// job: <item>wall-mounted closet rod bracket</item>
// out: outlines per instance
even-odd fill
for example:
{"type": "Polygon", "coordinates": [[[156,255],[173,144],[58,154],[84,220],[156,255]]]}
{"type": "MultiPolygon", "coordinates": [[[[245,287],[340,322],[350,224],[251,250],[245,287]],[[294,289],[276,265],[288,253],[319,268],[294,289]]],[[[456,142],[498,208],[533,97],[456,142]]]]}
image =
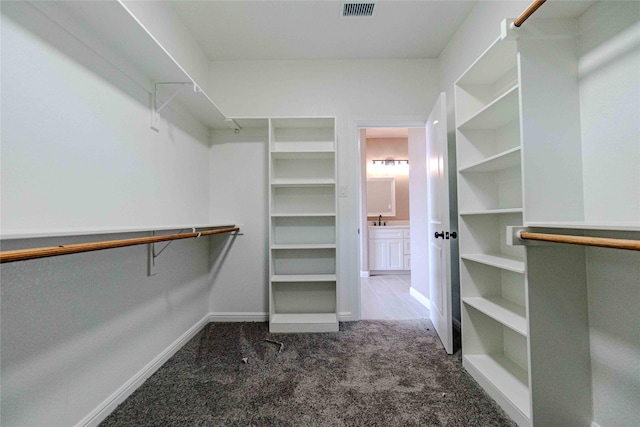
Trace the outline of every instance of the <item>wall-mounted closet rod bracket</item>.
{"type": "Polygon", "coordinates": [[[507,245],[512,246],[543,246],[548,245],[543,242],[531,241],[526,241],[520,238],[520,233],[530,231],[529,227],[517,226],[507,226],[506,241],[507,245]]]}
{"type": "MultiPolygon", "coordinates": [[[[166,249],[173,243],[173,240],[166,242],[166,244],[156,253],[155,246],[156,243],[152,243],[148,244],[148,276],[152,276],[156,274],[155,259],[166,249]]],[[[156,237],[156,232],[152,230],[152,237],[156,237]]],[[[184,231],[184,228],[177,233],[181,235],[184,231]]],[[[194,233],[196,228],[193,228],[194,233]]]]}
{"type": "MultiPolygon", "coordinates": [[[[148,250],[148,258],[147,256],[148,264],[148,276],[154,276],[156,273],[156,260],[160,255],[163,252],[169,247],[174,240],[170,240],[157,252],[155,246],[156,242],[147,244],[148,250]]],[[[195,227],[192,227],[191,232],[184,234],[197,239],[203,235],[216,234],[216,230],[223,230],[215,227],[213,230],[205,230],[198,232],[195,227]]],[[[237,225],[237,230],[233,231],[232,230],[233,236],[245,235],[239,231],[239,225],[237,225]]],[[[186,229],[182,229],[177,234],[182,236],[186,229]]],[[[156,238],[156,232],[152,230],[152,237],[156,238]]]]}
{"type": "Polygon", "coordinates": [[[194,82],[157,82],[154,86],[152,97],[152,103],[151,122],[150,126],[152,130],[159,132],[158,124],[160,112],[177,96],[182,92],[182,90],[188,86],[193,86],[194,93],[199,93],[200,89],[194,82]],[[158,86],[177,86],[177,89],[158,107],[158,86]]]}

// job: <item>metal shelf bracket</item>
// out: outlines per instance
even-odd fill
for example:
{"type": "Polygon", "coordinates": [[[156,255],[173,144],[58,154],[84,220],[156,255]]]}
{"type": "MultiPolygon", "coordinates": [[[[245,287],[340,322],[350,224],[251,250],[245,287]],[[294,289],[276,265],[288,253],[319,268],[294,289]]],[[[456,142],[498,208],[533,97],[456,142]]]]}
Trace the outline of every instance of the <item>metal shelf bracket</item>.
{"type": "Polygon", "coordinates": [[[177,96],[188,86],[192,86],[195,93],[201,93],[199,86],[192,82],[158,82],[154,84],[154,88],[152,96],[151,115],[150,128],[159,133],[159,124],[160,112],[177,96]],[[159,86],[178,86],[176,90],[160,105],[158,107],[158,92],[159,86]]]}

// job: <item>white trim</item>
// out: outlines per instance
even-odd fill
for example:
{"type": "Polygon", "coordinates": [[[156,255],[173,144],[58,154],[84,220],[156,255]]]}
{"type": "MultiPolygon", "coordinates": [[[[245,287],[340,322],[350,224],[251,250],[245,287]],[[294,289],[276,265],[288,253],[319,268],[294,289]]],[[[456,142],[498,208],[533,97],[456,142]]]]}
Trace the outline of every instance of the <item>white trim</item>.
{"type": "Polygon", "coordinates": [[[177,339],[126,382],[79,422],[76,425],[76,427],[92,427],[97,426],[101,422],[121,403],[133,393],[138,388],[152,375],[171,357],[209,323],[210,314],[207,314],[193,326],[177,339]]]}
{"type": "Polygon", "coordinates": [[[591,425],[591,427],[600,427],[600,425],[595,422],[592,422],[591,425]]]}
{"type": "Polygon", "coordinates": [[[370,277],[370,272],[368,271],[361,271],[360,273],[360,277],[362,278],[366,278],[370,277]]]}
{"type": "Polygon", "coordinates": [[[356,311],[354,320],[360,320],[362,311],[361,288],[360,280],[357,280],[358,268],[362,268],[368,265],[368,260],[362,260],[362,245],[366,245],[368,232],[367,228],[366,211],[363,219],[362,216],[363,203],[362,184],[362,176],[364,164],[362,162],[363,141],[360,140],[360,130],[368,127],[389,128],[424,128],[427,118],[425,115],[390,116],[387,115],[379,116],[347,116],[348,131],[347,136],[348,140],[353,141],[357,144],[357,160],[356,164],[357,170],[356,174],[355,191],[358,214],[358,222],[360,230],[360,234],[354,237],[356,243],[357,251],[356,267],[353,271],[353,275],[354,283],[347,286],[352,299],[351,308],[356,311]]]}
{"type": "Polygon", "coordinates": [[[268,321],[269,317],[268,312],[211,312],[208,316],[209,322],[263,322],[268,321]]]}
{"type": "Polygon", "coordinates": [[[412,286],[410,289],[410,295],[412,296],[419,302],[428,309],[430,310],[430,300],[414,288],[412,286]]]}
{"type": "Polygon", "coordinates": [[[341,321],[354,321],[358,320],[354,315],[352,312],[339,312],[338,315],[338,320],[341,321]]]}
{"type": "Polygon", "coordinates": [[[411,270],[397,269],[399,270],[370,270],[370,274],[374,276],[395,275],[409,275],[411,272],[411,270]]]}

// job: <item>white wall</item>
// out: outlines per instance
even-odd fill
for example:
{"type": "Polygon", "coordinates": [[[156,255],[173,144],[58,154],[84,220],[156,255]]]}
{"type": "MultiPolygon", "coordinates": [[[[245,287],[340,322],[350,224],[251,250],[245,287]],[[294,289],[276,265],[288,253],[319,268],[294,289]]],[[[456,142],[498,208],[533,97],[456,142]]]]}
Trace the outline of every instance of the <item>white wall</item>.
{"type": "Polygon", "coordinates": [[[164,128],[158,134],[149,129],[150,94],[93,52],[87,46],[53,23],[29,4],[3,3],[2,48],[2,207],[2,230],[4,234],[16,231],[38,232],[52,229],[171,225],[189,223],[201,224],[208,221],[208,182],[202,178],[208,175],[208,141],[204,127],[177,116],[171,125],[163,121],[164,128]]]}
{"type": "MultiPolygon", "coordinates": [[[[340,285],[339,310],[343,319],[356,317],[359,286],[358,230],[359,214],[357,176],[358,168],[357,123],[379,121],[388,124],[397,121],[424,121],[436,98],[438,85],[435,60],[350,60],[336,61],[326,60],[306,61],[227,61],[211,63],[209,89],[219,107],[230,117],[336,116],[338,140],[338,185],[346,185],[348,189],[347,198],[340,197],[338,208],[339,215],[338,248],[340,259],[338,266],[338,278],[340,285]]],[[[259,263],[247,263],[244,268],[255,270],[244,274],[257,278],[264,267],[259,263]]],[[[235,299],[233,287],[228,284],[228,290],[218,295],[221,300],[235,299]]],[[[250,182],[254,189],[245,187],[245,191],[255,192],[260,183],[250,182]]],[[[267,247],[266,231],[262,242],[254,242],[260,247],[267,247]]],[[[255,310],[255,302],[237,309],[255,310]]],[[[240,214],[239,206],[235,212],[240,214]]]]}
{"type": "MultiPolygon", "coordinates": [[[[621,221],[640,223],[640,2],[598,2],[579,18],[578,58],[585,199],[585,219],[589,221],[621,221]]],[[[601,426],[640,425],[640,414],[637,403],[640,399],[640,313],[640,255],[634,252],[591,248],[587,250],[587,268],[594,421],[601,426]]],[[[620,237],[636,239],[634,235],[620,237]]],[[[609,237],[610,233],[604,233],[602,237],[609,237]]]]}
{"type": "MultiPolygon", "coordinates": [[[[640,398],[640,314],[638,307],[640,300],[640,256],[639,252],[598,248],[588,248],[586,262],[588,282],[587,287],[589,310],[589,339],[591,351],[591,360],[593,403],[593,421],[601,426],[627,426],[640,425],[640,410],[638,406],[640,398]]],[[[638,239],[638,233],[615,233],[621,238],[638,239]]],[[[619,237],[608,233],[602,233],[602,237],[619,237]]]]}
{"type": "MultiPolygon", "coordinates": [[[[2,188],[1,225],[3,234],[18,232],[40,233],[54,229],[141,227],[208,222],[208,149],[205,128],[168,111],[173,118],[157,134],[149,129],[149,93],[26,2],[2,2],[2,135],[1,158],[2,188]]],[[[146,277],[147,247],[140,246],[2,265],[1,320],[2,425],[70,426],[79,422],[208,313],[209,242],[205,239],[175,242],[159,257],[157,276],[146,277]]],[[[140,236],[144,233],[1,241],[3,250],[140,236]]]]}
{"type": "Polygon", "coordinates": [[[213,270],[210,282],[210,311],[221,320],[248,319],[268,320],[268,220],[269,216],[268,195],[268,135],[267,120],[263,120],[264,126],[257,128],[244,128],[238,135],[230,131],[216,131],[212,136],[212,144],[210,152],[210,208],[211,220],[215,222],[223,218],[232,218],[240,225],[243,235],[236,238],[234,244],[224,256],[216,256],[220,250],[224,254],[224,247],[212,248],[212,254],[220,261],[213,270]]]}
{"type": "Polygon", "coordinates": [[[640,53],[640,3],[622,1],[597,3],[579,18],[578,59],[581,115],[584,185],[585,221],[615,221],[640,222],[640,53]]]}
{"type": "Polygon", "coordinates": [[[366,129],[361,128],[357,135],[359,142],[359,157],[361,168],[360,166],[359,186],[356,190],[360,196],[359,216],[360,226],[360,234],[359,238],[360,242],[360,265],[361,275],[365,276],[369,274],[369,258],[368,241],[367,216],[366,177],[366,153],[366,129]]]}
{"type": "Polygon", "coordinates": [[[429,254],[428,211],[427,154],[426,133],[424,128],[409,128],[408,146],[410,162],[410,218],[411,246],[410,250],[412,259],[411,278],[411,287],[417,291],[426,298],[430,298],[429,269],[429,254]]]}

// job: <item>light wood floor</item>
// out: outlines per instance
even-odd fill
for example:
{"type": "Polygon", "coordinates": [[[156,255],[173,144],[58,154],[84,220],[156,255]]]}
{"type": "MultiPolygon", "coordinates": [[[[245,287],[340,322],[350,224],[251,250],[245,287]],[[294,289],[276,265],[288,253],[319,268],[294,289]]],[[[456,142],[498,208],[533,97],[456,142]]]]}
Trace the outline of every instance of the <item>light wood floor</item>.
{"type": "Polygon", "coordinates": [[[361,278],[361,319],[376,319],[401,320],[429,318],[429,310],[409,294],[411,277],[410,275],[379,275],[366,278],[361,278]]]}

